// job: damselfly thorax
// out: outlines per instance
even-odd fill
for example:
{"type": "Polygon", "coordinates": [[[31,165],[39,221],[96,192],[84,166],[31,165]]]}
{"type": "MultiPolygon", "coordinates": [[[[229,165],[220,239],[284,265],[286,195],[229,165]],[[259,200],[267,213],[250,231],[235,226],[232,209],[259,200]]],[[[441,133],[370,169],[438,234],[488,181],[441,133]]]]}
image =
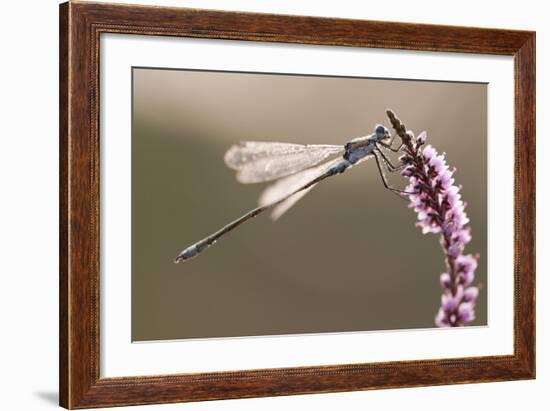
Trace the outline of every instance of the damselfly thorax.
{"type": "Polygon", "coordinates": [[[384,141],[391,138],[388,129],[378,124],[371,135],[356,138],[343,145],[309,145],[273,142],[243,142],[230,148],[226,153],[224,158],[227,166],[237,171],[236,177],[239,182],[247,184],[274,181],[261,194],[258,201],[258,206],[209,236],[182,251],[175,259],[176,263],[192,258],[213,244],[222,236],[238,226],[268,209],[272,209],[271,218],[275,221],[308,193],[319,182],[329,177],[340,174],[355,165],[368,158],[375,158],[384,186],[395,193],[403,193],[388,184],[383,170],[393,172],[399,170],[402,166],[394,166],[380,147],[396,152],[402,150],[403,142],[396,148],[392,148],[393,137],[388,144],[384,141]]]}
{"type": "Polygon", "coordinates": [[[383,126],[377,126],[374,133],[370,135],[356,138],[347,143],[344,147],[345,151],[343,157],[354,164],[359,160],[373,153],[373,151],[376,147],[376,143],[390,138],[391,136],[388,130],[383,126]]]}

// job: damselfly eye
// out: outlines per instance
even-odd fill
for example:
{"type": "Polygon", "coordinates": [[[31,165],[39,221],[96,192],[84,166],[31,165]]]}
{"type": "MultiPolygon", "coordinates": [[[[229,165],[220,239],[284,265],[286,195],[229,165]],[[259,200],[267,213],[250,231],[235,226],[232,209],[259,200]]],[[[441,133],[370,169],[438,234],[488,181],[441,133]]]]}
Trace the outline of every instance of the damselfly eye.
{"type": "Polygon", "coordinates": [[[384,126],[380,125],[378,125],[375,130],[375,132],[378,134],[382,134],[380,135],[386,134],[384,133],[388,131],[387,130],[384,126]]]}
{"type": "Polygon", "coordinates": [[[381,125],[379,125],[375,128],[375,132],[379,140],[380,139],[385,139],[390,137],[390,135],[389,130],[385,127],[381,125]]]}

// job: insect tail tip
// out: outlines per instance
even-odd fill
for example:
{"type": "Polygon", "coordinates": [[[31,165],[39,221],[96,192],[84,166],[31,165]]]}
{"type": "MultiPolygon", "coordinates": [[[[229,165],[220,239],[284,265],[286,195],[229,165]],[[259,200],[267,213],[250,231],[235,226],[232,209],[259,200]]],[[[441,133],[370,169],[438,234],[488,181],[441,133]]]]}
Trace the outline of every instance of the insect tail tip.
{"type": "Polygon", "coordinates": [[[183,261],[185,261],[197,255],[200,251],[196,244],[195,244],[191,246],[182,251],[174,260],[174,263],[177,264],[183,261]]]}
{"type": "Polygon", "coordinates": [[[189,256],[182,252],[174,259],[174,264],[179,264],[179,263],[187,260],[188,258],[189,260],[189,256]]]}

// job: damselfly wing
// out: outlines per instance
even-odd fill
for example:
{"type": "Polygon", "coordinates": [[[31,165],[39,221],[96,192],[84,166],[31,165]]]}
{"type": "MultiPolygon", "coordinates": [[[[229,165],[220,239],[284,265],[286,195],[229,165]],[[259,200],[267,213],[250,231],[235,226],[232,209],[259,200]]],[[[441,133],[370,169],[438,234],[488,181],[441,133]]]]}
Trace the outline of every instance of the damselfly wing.
{"type": "Polygon", "coordinates": [[[344,146],[338,145],[308,145],[274,142],[261,142],[247,141],[233,146],[227,151],[224,158],[227,166],[237,171],[237,180],[242,183],[256,183],[270,181],[293,174],[318,164],[331,156],[344,153],[344,146]]]}
{"type": "Polygon", "coordinates": [[[310,191],[314,188],[316,183],[307,188],[297,192],[304,185],[322,175],[333,166],[340,162],[342,158],[337,158],[316,166],[308,168],[286,177],[281,178],[271,185],[266,188],[261,194],[258,201],[258,205],[263,206],[275,203],[284,199],[286,200],[275,206],[271,214],[271,219],[276,220],[287,211],[310,191]]]}

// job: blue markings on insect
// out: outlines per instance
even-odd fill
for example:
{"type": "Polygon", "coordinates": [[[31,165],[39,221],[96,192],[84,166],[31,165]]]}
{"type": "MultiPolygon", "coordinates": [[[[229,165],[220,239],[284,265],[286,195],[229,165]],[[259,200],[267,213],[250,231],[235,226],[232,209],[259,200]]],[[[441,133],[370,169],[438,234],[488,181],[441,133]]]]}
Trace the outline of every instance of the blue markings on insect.
{"type": "Polygon", "coordinates": [[[354,164],[359,160],[371,154],[372,154],[373,150],[375,146],[374,142],[369,142],[368,144],[354,148],[349,151],[348,150],[343,157],[351,163],[354,164]]]}
{"type": "Polygon", "coordinates": [[[340,174],[356,163],[360,160],[371,155],[375,147],[375,141],[371,139],[371,136],[367,136],[352,140],[350,143],[346,144],[346,150],[341,161],[331,167],[330,172],[331,175],[340,174]]]}

